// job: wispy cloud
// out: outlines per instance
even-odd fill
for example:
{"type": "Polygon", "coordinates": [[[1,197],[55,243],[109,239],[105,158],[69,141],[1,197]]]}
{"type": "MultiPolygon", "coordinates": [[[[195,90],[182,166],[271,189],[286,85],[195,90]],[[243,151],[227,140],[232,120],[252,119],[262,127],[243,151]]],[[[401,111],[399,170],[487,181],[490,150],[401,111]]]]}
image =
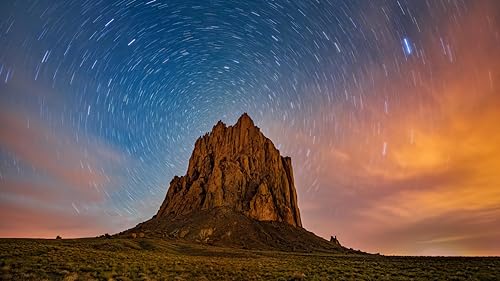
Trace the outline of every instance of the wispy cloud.
{"type": "Polygon", "coordinates": [[[375,252],[408,254],[498,254],[499,248],[493,249],[487,245],[500,244],[498,224],[500,197],[500,133],[498,129],[500,100],[500,58],[498,54],[498,37],[493,36],[497,18],[484,16],[492,12],[487,2],[478,3],[461,22],[439,27],[442,31],[440,38],[431,33],[417,47],[425,51],[399,67],[395,77],[387,80],[386,71],[382,66],[373,66],[365,80],[359,78],[356,87],[348,90],[350,99],[333,107],[318,104],[311,120],[324,120],[321,124],[315,124],[302,130],[277,124],[270,126],[270,135],[275,138],[292,154],[299,192],[299,199],[305,225],[325,237],[335,233],[345,244],[375,252]],[[449,47],[443,53],[441,38],[454,38],[449,47]],[[364,101],[360,107],[360,96],[364,101]],[[281,140],[279,135],[288,136],[281,140]]]}
{"type": "Polygon", "coordinates": [[[46,123],[37,120],[22,110],[12,111],[3,106],[0,115],[0,146],[1,156],[8,162],[15,162],[14,166],[6,169],[23,169],[23,174],[3,172],[0,181],[1,218],[0,229],[0,236],[24,236],[53,237],[55,233],[63,235],[88,235],[99,229],[109,229],[112,224],[103,220],[105,212],[110,210],[105,204],[121,179],[114,172],[113,166],[125,166],[129,162],[124,153],[101,141],[75,141],[70,129],[62,128],[51,129],[46,123]]]}
{"type": "Polygon", "coordinates": [[[0,197],[0,237],[20,237],[53,238],[57,235],[67,238],[88,237],[96,236],[104,233],[126,228],[131,223],[125,218],[119,217],[108,212],[104,212],[104,209],[87,211],[79,214],[60,208],[45,208],[35,204],[22,204],[0,197]]]}

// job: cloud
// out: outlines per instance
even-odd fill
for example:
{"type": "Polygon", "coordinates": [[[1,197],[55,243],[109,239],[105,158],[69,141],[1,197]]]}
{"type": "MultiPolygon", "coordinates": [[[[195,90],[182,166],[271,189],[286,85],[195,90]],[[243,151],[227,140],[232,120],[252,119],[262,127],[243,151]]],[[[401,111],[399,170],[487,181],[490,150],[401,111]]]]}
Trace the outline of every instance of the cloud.
{"type": "MultiPolygon", "coordinates": [[[[487,6],[478,6],[465,25],[448,27],[449,37],[453,39],[453,60],[445,56],[439,47],[431,48],[432,67],[440,70],[433,73],[433,79],[440,82],[435,84],[435,90],[429,92],[431,102],[425,104],[424,109],[406,108],[394,114],[393,119],[409,120],[404,116],[422,114],[435,117],[431,124],[424,119],[413,118],[412,123],[393,125],[393,130],[387,139],[393,140],[392,151],[387,156],[387,164],[378,169],[385,179],[385,186],[395,185],[399,187],[365,207],[360,213],[360,217],[370,218],[378,222],[379,227],[373,225],[370,233],[383,233],[385,238],[394,241],[405,236],[406,247],[416,251],[419,247],[413,247],[411,241],[420,237],[439,236],[425,240],[436,247],[460,252],[473,253],[467,250],[476,244],[476,253],[492,254],[491,248],[480,246],[482,240],[498,243],[498,221],[487,219],[492,216],[500,217],[500,211],[497,207],[500,203],[500,176],[498,172],[500,165],[500,132],[496,128],[500,119],[498,108],[500,104],[499,87],[494,85],[500,78],[500,58],[492,55],[499,42],[491,35],[494,25],[491,18],[485,17],[487,6]],[[412,128],[412,141],[408,143],[401,138],[407,128],[412,128]],[[394,233],[382,226],[396,225],[394,233]]],[[[399,250],[408,253],[403,245],[399,245],[399,250]]]]}
{"type": "Polygon", "coordinates": [[[38,205],[22,204],[1,198],[0,196],[0,237],[55,238],[58,234],[65,238],[91,237],[96,236],[119,229],[124,229],[130,224],[126,218],[118,218],[101,209],[82,213],[77,215],[73,212],[55,209],[46,208],[42,208],[38,205]]]}
{"type": "Polygon", "coordinates": [[[115,172],[115,167],[125,167],[129,161],[125,154],[105,143],[97,140],[91,141],[73,139],[70,129],[62,128],[51,129],[47,124],[37,120],[21,109],[13,111],[3,106],[0,115],[0,157],[5,158],[0,179],[1,222],[0,227],[0,236],[23,236],[52,237],[58,233],[66,236],[95,235],[97,230],[110,229],[114,222],[105,223],[103,215],[110,210],[110,206],[106,206],[109,196],[119,184],[122,179],[115,172]],[[4,163],[16,163],[9,166],[4,163]],[[20,169],[23,173],[15,173],[20,169]]]}
{"type": "Polygon", "coordinates": [[[126,158],[117,151],[106,145],[98,143],[77,143],[70,138],[69,132],[52,130],[34,119],[28,119],[27,115],[2,110],[0,114],[0,147],[24,165],[42,173],[58,184],[62,184],[67,188],[72,189],[85,198],[102,201],[103,193],[98,190],[108,184],[109,178],[104,172],[102,164],[108,163],[119,164],[126,158]]]}
{"type": "Polygon", "coordinates": [[[458,21],[446,26],[439,26],[440,36],[424,31],[414,54],[393,71],[387,66],[372,66],[366,77],[357,79],[355,87],[346,90],[347,99],[341,99],[333,106],[326,104],[316,105],[313,116],[300,116],[305,120],[323,120],[301,128],[297,126],[288,127],[275,123],[269,127],[270,137],[281,143],[284,151],[292,156],[304,226],[325,237],[336,234],[343,243],[356,248],[389,254],[471,254],[498,255],[500,249],[487,245],[500,244],[498,223],[500,199],[500,133],[498,126],[500,119],[500,86],[500,58],[498,54],[497,18],[493,11],[499,10],[487,2],[479,2],[458,21]],[[443,50],[441,39],[447,47],[443,50]]]}

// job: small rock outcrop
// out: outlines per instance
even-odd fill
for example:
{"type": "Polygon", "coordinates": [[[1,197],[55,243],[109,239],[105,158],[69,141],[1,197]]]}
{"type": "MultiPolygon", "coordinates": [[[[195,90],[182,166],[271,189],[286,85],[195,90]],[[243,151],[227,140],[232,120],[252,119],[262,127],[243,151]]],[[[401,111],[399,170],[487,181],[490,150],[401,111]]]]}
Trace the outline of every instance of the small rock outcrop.
{"type": "Polygon", "coordinates": [[[331,236],[330,241],[332,243],[336,245],[341,246],[341,245],[336,236],[331,236]]]}
{"type": "Polygon", "coordinates": [[[296,227],[302,227],[295,186],[291,161],[290,157],[282,157],[271,141],[265,137],[249,116],[245,112],[234,126],[226,126],[221,120],[214,126],[211,132],[201,137],[197,140],[191,157],[186,175],[180,177],[176,176],[171,182],[166,197],[155,218],[167,217],[172,218],[186,215],[191,213],[221,207],[228,208],[260,221],[283,222],[296,227]]]}

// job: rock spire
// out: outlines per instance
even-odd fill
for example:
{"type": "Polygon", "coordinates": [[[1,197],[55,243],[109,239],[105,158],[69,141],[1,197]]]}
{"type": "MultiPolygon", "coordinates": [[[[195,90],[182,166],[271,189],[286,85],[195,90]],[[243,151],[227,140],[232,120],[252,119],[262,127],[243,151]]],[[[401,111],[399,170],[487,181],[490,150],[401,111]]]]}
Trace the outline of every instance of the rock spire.
{"type": "Polygon", "coordinates": [[[156,216],[158,219],[164,217],[172,218],[219,207],[228,208],[241,213],[250,218],[260,221],[270,221],[281,222],[298,227],[302,227],[293,175],[291,159],[287,157],[282,157],[270,139],[266,138],[250,117],[245,112],[233,126],[226,126],[221,120],[214,126],[211,132],[199,138],[195,144],[186,175],[180,177],[175,176],[171,182],[165,199],[156,216]]]}

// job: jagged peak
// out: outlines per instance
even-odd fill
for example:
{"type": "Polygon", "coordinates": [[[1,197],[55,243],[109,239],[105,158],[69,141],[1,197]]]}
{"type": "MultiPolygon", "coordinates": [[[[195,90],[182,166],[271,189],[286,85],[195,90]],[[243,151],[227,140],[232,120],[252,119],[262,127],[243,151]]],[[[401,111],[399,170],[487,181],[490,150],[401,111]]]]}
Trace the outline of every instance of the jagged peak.
{"type": "Polygon", "coordinates": [[[213,126],[212,131],[214,131],[218,128],[223,128],[223,129],[227,128],[226,124],[221,120],[220,120],[215,124],[217,125],[213,126]]]}
{"type": "Polygon", "coordinates": [[[253,121],[249,115],[245,112],[239,117],[239,118],[235,126],[239,125],[237,124],[244,125],[242,124],[248,125],[255,126],[254,122],[253,121]]]}
{"type": "Polygon", "coordinates": [[[219,120],[214,127],[220,126],[225,127],[226,127],[226,124],[221,120],[219,120]]]}
{"type": "Polygon", "coordinates": [[[197,141],[189,162],[187,174],[171,183],[166,197],[158,213],[158,217],[174,217],[219,207],[228,207],[237,212],[241,212],[250,218],[262,221],[272,221],[281,222],[301,228],[301,223],[293,177],[293,173],[290,158],[283,158],[270,139],[266,138],[255,125],[248,114],[244,113],[238,120],[236,124],[228,127],[221,121],[216,124],[211,132],[197,141]]]}

